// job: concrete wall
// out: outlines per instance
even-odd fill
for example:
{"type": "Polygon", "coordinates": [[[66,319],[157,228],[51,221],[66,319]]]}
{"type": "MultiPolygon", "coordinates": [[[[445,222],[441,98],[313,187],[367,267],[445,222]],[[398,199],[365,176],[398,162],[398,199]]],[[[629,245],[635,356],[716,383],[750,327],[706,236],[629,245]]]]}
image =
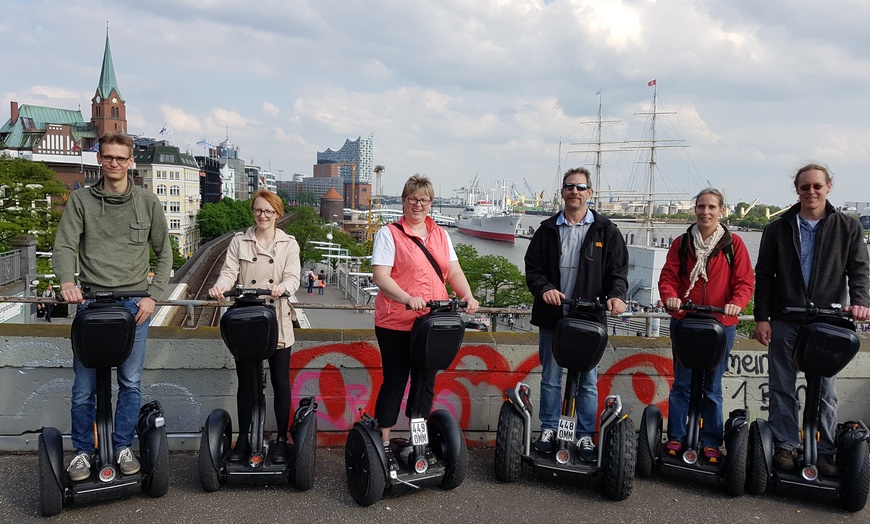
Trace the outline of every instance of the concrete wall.
{"type": "MultiPolygon", "coordinates": [[[[35,449],[37,432],[44,426],[56,426],[64,433],[69,433],[69,398],[73,377],[68,326],[6,325],[0,325],[0,450],[35,449]]],[[[224,348],[217,329],[152,328],[143,380],[144,401],[157,397],[164,406],[173,449],[197,449],[199,428],[212,409],[224,408],[234,415],[236,382],[232,358],[224,348]]],[[[317,396],[319,441],[323,445],[341,445],[360,408],[374,413],[374,395],[381,383],[380,358],[373,330],[299,330],[291,364],[294,406],[303,395],[317,396]]],[[[436,384],[436,407],[450,410],[460,421],[470,445],[493,444],[503,390],[521,380],[532,385],[533,401],[538,399],[539,365],[535,334],[468,332],[461,353],[451,369],[440,374],[436,384]]],[[[613,337],[599,368],[599,398],[615,392],[633,409],[632,418],[637,422],[645,404],[657,403],[666,414],[672,367],[668,338],[613,337]]],[[[755,418],[768,416],[767,357],[763,347],[751,340],[737,340],[724,382],[726,411],[748,405],[755,418]]],[[[870,418],[870,353],[863,350],[839,377],[840,419],[870,418]]],[[[274,428],[274,416],[270,413],[267,428],[274,428]]],[[[400,417],[400,428],[408,422],[400,417]]]]}

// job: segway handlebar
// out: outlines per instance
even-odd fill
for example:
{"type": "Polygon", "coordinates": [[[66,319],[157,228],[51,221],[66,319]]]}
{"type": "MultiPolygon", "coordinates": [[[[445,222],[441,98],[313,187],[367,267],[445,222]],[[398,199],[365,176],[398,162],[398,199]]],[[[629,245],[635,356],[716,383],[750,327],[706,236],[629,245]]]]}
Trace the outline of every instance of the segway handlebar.
{"type": "MultiPolygon", "coordinates": [[[[132,290],[128,291],[112,290],[103,290],[93,291],[86,286],[81,288],[82,297],[86,300],[115,300],[119,301],[128,298],[142,298],[151,297],[150,292],[143,290],[132,290]]],[[[67,303],[59,293],[55,297],[56,302],[61,303],[67,303]]]]}
{"type": "MultiPolygon", "coordinates": [[[[467,307],[467,301],[462,301],[454,299],[447,300],[432,300],[426,302],[426,306],[433,311],[442,310],[457,311],[458,309],[467,307]]],[[[410,306],[406,305],[405,308],[410,310],[410,306]]]]}
{"type": "Polygon", "coordinates": [[[574,310],[581,311],[588,311],[592,312],[597,311],[602,311],[607,309],[606,302],[601,300],[600,298],[590,299],[585,299],[581,298],[571,299],[566,298],[561,300],[562,305],[570,305],[574,310]]]}
{"type": "Polygon", "coordinates": [[[841,304],[832,304],[828,308],[812,306],[806,307],[801,307],[791,306],[783,308],[783,315],[807,315],[811,316],[826,315],[852,319],[851,312],[844,311],[841,304]]]}
{"type": "MultiPolygon", "coordinates": [[[[271,296],[271,290],[263,288],[244,288],[239,286],[231,290],[226,291],[222,294],[227,298],[245,296],[249,297],[266,296],[271,296]]],[[[285,291],[280,297],[289,297],[290,295],[289,291],[285,291]]]]}
{"type": "Polygon", "coordinates": [[[680,305],[680,310],[692,311],[704,313],[724,313],[724,308],[720,307],[707,305],[695,304],[689,300],[680,305]]]}

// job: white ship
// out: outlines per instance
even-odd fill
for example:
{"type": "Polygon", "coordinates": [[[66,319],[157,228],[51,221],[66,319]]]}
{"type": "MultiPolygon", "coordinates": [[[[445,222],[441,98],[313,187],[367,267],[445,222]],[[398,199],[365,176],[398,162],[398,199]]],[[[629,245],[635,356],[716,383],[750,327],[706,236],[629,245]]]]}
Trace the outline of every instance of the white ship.
{"type": "Polygon", "coordinates": [[[456,227],[462,233],[481,238],[511,242],[515,242],[517,229],[520,227],[521,215],[515,214],[507,198],[507,182],[504,181],[501,191],[501,199],[496,199],[496,189],[490,190],[487,194],[477,188],[476,177],[467,191],[465,207],[456,221],[456,227]]]}

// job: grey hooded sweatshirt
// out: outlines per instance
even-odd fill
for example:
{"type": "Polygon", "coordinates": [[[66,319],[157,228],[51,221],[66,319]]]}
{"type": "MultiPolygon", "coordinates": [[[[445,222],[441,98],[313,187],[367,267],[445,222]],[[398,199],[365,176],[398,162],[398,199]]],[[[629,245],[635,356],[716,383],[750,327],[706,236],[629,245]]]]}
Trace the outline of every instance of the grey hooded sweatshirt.
{"type": "Polygon", "coordinates": [[[92,187],[72,191],[59,225],[54,246],[53,266],[60,282],[73,282],[78,257],[79,283],[94,290],[148,290],[153,298],[158,298],[167,284],[172,262],[172,256],[166,218],[159,200],[152,192],[135,186],[132,178],[128,176],[128,189],[123,195],[105,192],[103,177],[92,187]],[[158,258],[152,282],[148,283],[150,244],[158,258]]]}

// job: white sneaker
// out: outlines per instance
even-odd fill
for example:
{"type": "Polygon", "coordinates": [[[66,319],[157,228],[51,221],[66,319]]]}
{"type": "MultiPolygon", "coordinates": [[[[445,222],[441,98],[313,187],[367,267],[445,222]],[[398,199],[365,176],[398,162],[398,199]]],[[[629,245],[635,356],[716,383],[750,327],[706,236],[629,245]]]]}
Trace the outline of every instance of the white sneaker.
{"type": "Polygon", "coordinates": [[[138,473],[140,470],[140,464],[137,458],[133,454],[129,447],[121,449],[118,453],[116,461],[122,474],[127,475],[132,475],[138,473]]]}
{"type": "Polygon", "coordinates": [[[68,474],[71,480],[75,482],[86,480],[90,475],[90,469],[91,467],[89,454],[85,453],[77,454],[72,460],[68,468],[68,474]]]}

